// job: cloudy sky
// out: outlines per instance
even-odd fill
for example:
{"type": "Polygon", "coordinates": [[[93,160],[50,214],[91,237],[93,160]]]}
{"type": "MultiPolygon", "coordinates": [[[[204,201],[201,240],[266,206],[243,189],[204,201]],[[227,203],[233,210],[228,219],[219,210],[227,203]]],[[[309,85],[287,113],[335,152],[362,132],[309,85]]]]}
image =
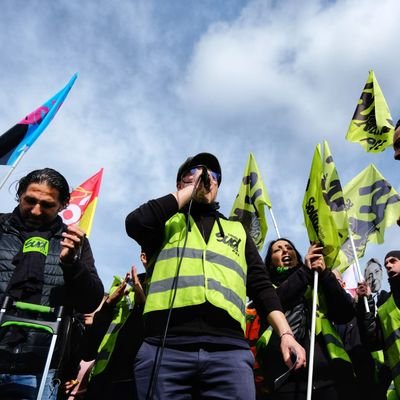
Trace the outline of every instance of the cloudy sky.
{"type": "MultiPolygon", "coordinates": [[[[189,156],[204,151],[212,152],[219,158],[223,171],[219,198],[222,213],[229,214],[250,152],[254,154],[272,202],[273,210],[281,235],[292,239],[304,255],[308,241],[301,205],[316,143],[328,140],[343,186],[371,162],[396,189],[400,189],[400,163],[394,160],[391,148],[379,154],[366,153],[359,145],[345,140],[345,134],[370,70],[374,70],[395,121],[400,118],[400,82],[396,54],[398,50],[400,2],[396,0],[363,0],[251,1],[229,0],[121,0],[114,2],[103,0],[4,0],[0,15],[1,61],[0,68],[0,133],[4,132],[62,88],[76,71],[79,76],[66,101],[53,121],[20,163],[0,193],[1,212],[9,211],[15,206],[13,182],[33,169],[51,167],[63,172],[73,189],[103,167],[104,173],[98,206],[90,239],[100,275],[108,288],[114,274],[124,275],[134,263],[141,272],[138,245],[126,235],[124,225],[125,215],[145,201],[174,191],[177,167],[189,156]]],[[[366,255],[360,262],[362,267],[371,256],[381,259],[387,251],[399,246],[399,227],[387,229],[384,245],[369,245],[366,255]]],[[[267,240],[275,239],[276,234],[268,214],[269,227],[267,240]]],[[[6,176],[9,167],[1,166],[0,176],[6,176]]]]}

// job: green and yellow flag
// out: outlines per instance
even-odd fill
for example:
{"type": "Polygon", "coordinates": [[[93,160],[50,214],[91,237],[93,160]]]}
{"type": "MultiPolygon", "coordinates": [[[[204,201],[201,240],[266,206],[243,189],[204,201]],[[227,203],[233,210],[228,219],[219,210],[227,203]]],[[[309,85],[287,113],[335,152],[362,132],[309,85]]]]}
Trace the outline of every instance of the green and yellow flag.
{"type": "MultiPolygon", "coordinates": [[[[324,143],[323,168],[322,189],[324,198],[330,209],[333,220],[334,220],[339,242],[338,252],[340,249],[349,236],[349,227],[342,187],[341,183],[328,142],[325,139],[324,143]]],[[[349,265],[346,257],[341,251],[336,259],[335,264],[339,266],[342,273],[349,265]]]]}
{"type": "Polygon", "coordinates": [[[346,139],[351,142],[358,142],[368,152],[378,153],[382,151],[393,144],[393,139],[394,127],[390,111],[373,71],[370,71],[368,78],[353,116],[348,131],[346,135],[346,139]]]}
{"type": "MultiPolygon", "coordinates": [[[[378,244],[384,243],[384,230],[396,222],[400,214],[400,196],[392,186],[381,174],[372,163],[347,184],[344,189],[344,195],[348,218],[357,255],[360,259],[364,254],[368,241],[378,244]]],[[[348,258],[351,263],[354,258],[351,244],[348,239],[341,248],[348,258]]]]}
{"type": "Polygon", "coordinates": [[[338,173],[327,141],[325,139],[324,143],[323,174],[322,187],[326,203],[329,205],[331,211],[340,237],[343,237],[343,242],[348,235],[348,223],[342,187],[338,173]]]}
{"type": "Polygon", "coordinates": [[[241,184],[230,214],[230,219],[241,221],[246,230],[248,231],[259,251],[262,249],[268,229],[265,213],[264,206],[272,207],[270,199],[265,187],[255,159],[252,153],[250,153],[241,184]]]}
{"type": "Polygon", "coordinates": [[[336,267],[339,263],[338,256],[340,249],[340,240],[332,212],[326,200],[328,196],[326,188],[326,178],[324,182],[324,172],[321,154],[321,147],[319,143],[315,150],[310,171],[309,179],[307,185],[303,202],[303,209],[305,225],[307,229],[309,239],[311,243],[314,242],[320,243],[324,248],[323,253],[327,267],[332,268],[336,267]]]}

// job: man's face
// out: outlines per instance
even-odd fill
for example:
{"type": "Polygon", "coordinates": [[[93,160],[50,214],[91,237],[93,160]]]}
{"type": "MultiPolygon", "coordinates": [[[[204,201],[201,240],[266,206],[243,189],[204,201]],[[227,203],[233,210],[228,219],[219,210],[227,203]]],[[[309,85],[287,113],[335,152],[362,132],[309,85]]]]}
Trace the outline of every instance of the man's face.
{"type": "Polygon", "coordinates": [[[375,263],[372,263],[367,266],[365,270],[366,280],[371,289],[373,293],[380,291],[382,278],[382,271],[381,266],[375,263]]]}
{"type": "Polygon", "coordinates": [[[57,216],[60,211],[64,208],[59,199],[59,191],[51,187],[44,183],[31,183],[27,188],[27,190],[20,196],[19,205],[19,209],[22,217],[28,227],[33,228],[40,228],[49,225],[57,216]]]}
{"type": "Polygon", "coordinates": [[[400,273],[400,260],[397,258],[393,256],[389,256],[389,257],[385,259],[385,267],[387,271],[389,278],[392,278],[399,275],[400,273]]]}
{"type": "MultiPolygon", "coordinates": [[[[202,180],[198,183],[198,186],[193,195],[193,199],[199,203],[209,204],[214,202],[216,199],[218,191],[218,175],[212,171],[208,169],[207,172],[209,177],[210,185],[209,191],[206,189],[202,180]]],[[[190,170],[183,173],[180,181],[177,185],[178,190],[197,182],[199,178],[202,173],[202,167],[195,167],[190,170]]]]}
{"type": "Polygon", "coordinates": [[[393,138],[393,142],[394,156],[395,160],[400,160],[400,127],[398,127],[395,132],[393,138]]]}

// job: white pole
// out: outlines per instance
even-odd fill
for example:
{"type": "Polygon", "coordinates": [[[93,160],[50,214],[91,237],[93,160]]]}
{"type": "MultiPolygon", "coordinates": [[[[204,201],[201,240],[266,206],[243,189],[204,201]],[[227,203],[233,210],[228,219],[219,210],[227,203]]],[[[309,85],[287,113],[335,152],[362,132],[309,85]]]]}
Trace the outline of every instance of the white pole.
{"type": "MultiPolygon", "coordinates": [[[[280,234],[278,228],[274,215],[271,208],[268,207],[268,209],[270,213],[273,223],[277,236],[277,238],[280,238],[280,234]]],[[[267,245],[265,242],[264,245],[262,249],[260,255],[261,253],[262,258],[264,259],[266,255],[267,245]]]]}
{"type": "Polygon", "coordinates": [[[22,153],[21,151],[21,153],[8,172],[0,184],[0,190],[2,189],[5,183],[11,175],[27,151],[29,147],[27,149],[26,147],[22,153]]]}
{"type": "MultiPolygon", "coordinates": [[[[349,225],[348,227],[348,232],[353,252],[355,264],[356,264],[356,268],[358,275],[358,282],[363,282],[364,280],[363,276],[362,275],[356,250],[354,242],[352,235],[352,232],[349,225]]],[[[370,309],[368,303],[367,297],[363,296],[366,312],[369,313],[370,309]]]]}
{"type": "Polygon", "coordinates": [[[317,297],[318,293],[318,272],[314,271],[313,299],[312,308],[312,316],[310,336],[310,347],[308,365],[308,370],[307,393],[307,400],[311,400],[312,392],[313,371],[314,363],[315,338],[316,326],[317,297]]]}
{"type": "Polygon", "coordinates": [[[269,208],[269,211],[274,225],[277,236],[277,238],[280,238],[281,237],[279,232],[277,224],[273,213],[272,208],[269,208]]]}

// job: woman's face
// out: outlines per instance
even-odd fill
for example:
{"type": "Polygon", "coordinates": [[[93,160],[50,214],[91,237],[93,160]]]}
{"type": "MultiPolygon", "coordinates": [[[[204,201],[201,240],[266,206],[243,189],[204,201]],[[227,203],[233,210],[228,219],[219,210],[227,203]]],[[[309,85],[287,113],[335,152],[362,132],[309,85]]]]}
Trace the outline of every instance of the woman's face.
{"type": "Polygon", "coordinates": [[[299,261],[297,258],[296,252],[291,244],[284,240],[279,240],[273,244],[271,249],[272,251],[271,262],[273,267],[286,267],[291,268],[297,266],[299,261]]]}

